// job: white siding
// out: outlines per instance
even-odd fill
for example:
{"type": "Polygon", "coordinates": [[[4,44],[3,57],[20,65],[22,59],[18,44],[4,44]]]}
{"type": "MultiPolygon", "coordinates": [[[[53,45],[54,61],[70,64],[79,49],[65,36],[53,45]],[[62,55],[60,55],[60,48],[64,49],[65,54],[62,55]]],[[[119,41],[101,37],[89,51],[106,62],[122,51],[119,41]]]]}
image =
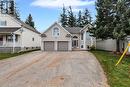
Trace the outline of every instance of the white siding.
{"type": "Polygon", "coordinates": [[[40,47],[41,45],[41,39],[40,34],[38,34],[30,30],[23,28],[23,32],[21,38],[22,36],[22,47],[40,47]],[[31,39],[34,38],[34,41],[31,39]]]}
{"type": "Polygon", "coordinates": [[[69,33],[67,32],[63,29],[57,25],[54,26],[50,28],[52,29],[50,29],[45,33],[47,37],[43,37],[43,40],[46,41],[70,41],[72,39],[65,36],[69,33]],[[55,28],[59,28],[60,32],[59,36],[58,37],[54,37],[53,34],[53,29],[55,28]]]}
{"type": "Polygon", "coordinates": [[[58,41],[68,41],[69,43],[69,48],[68,46],[69,50],[72,50],[72,44],[70,43],[71,41],[71,37],[66,37],[67,33],[68,34],[70,33],[68,32],[59,25],[57,24],[55,24],[55,25],[48,29],[44,34],[46,34],[47,37],[43,37],[42,40],[42,47],[41,45],[43,51],[44,45],[43,47],[44,41],[55,41],[55,50],[57,50],[57,46],[56,46],[58,41]],[[53,34],[53,30],[54,28],[58,28],[59,30],[59,36],[58,37],[54,37],[53,34]]]}
{"type": "Polygon", "coordinates": [[[1,14],[0,15],[0,21],[6,21],[7,22],[7,26],[0,26],[1,27],[21,27],[19,23],[18,22],[14,20],[15,19],[9,16],[4,14],[5,15],[1,14]]]}

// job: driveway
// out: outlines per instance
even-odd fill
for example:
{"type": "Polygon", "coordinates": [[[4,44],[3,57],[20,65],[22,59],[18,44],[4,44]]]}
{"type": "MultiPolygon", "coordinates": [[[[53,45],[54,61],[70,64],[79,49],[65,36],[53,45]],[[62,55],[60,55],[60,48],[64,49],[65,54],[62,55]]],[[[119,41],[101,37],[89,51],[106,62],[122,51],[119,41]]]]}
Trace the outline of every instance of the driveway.
{"type": "Polygon", "coordinates": [[[84,51],[73,51],[71,52],[35,52],[23,55],[18,57],[0,61],[0,87],[108,87],[106,78],[102,69],[100,65],[96,59],[91,53],[84,51]]]}

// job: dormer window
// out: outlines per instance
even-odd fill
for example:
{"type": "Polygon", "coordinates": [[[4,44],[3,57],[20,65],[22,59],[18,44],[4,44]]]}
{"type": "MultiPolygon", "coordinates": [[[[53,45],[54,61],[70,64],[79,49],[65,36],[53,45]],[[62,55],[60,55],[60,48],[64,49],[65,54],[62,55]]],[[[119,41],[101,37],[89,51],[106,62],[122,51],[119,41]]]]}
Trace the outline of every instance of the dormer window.
{"type": "Polygon", "coordinates": [[[6,26],[7,24],[7,22],[2,20],[0,20],[0,26],[6,26]]]}
{"type": "Polygon", "coordinates": [[[59,35],[59,29],[58,28],[54,28],[53,31],[53,35],[54,37],[58,37],[59,35]]]}

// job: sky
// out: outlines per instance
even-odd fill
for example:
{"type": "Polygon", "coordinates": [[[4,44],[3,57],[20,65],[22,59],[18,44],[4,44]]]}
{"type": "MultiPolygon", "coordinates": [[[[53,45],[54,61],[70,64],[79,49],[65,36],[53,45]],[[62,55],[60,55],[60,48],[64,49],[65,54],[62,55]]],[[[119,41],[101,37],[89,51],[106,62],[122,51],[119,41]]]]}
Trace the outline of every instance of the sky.
{"type": "Polygon", "coordinates": [[[20,16],[21,20],[25,21],[28,15],[31,14],[33,18],[33,19],[35,22],[35,26],[38,31],[43,32],[50,26],[55,22],[57,21],[58,22],[60,17],[60,13],[62,13],[62,9],[63,5],[67,8],[69,7],[67,6],[72,6],[73,10],[74,13],[77,14],[79,10],[84,10],[86,7],[90,12],[90,13],[93,18],[94,21],[95,19],[96,12],[95,5],[95,1],[97,0],[16,0],[17,7],[20,13],[20,16]]]}

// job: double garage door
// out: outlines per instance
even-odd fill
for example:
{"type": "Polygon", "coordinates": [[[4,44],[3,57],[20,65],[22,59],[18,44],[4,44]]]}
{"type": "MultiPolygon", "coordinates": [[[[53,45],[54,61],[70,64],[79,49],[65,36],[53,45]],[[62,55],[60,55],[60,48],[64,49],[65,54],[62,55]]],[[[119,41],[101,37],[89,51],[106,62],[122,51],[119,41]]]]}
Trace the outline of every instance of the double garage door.
{"type": "Polygon", "coordinates": [[[69,47],[68,41],[58,41],[57,44],[53,41],[45,41],[44,44],[44,51],[55,51],[55,48],[57,47],[57,51],[68,51],[68,47],[69,47]],[[57,46],[56,46],[56,45],[57,45],[57,46]]]}

